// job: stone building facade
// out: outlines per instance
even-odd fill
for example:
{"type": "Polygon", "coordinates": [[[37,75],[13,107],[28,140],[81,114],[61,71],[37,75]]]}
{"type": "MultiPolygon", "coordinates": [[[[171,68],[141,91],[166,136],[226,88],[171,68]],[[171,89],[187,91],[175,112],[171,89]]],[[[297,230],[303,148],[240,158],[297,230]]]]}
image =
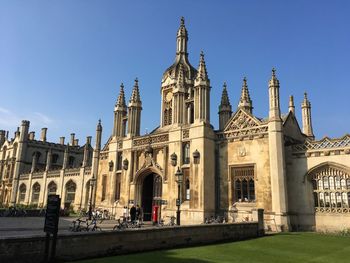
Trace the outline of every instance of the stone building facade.
{"type": "Polygon", "coordinates": [[[143,207],[145,221],[150,219],[153,206],[158,206],[160,217],[176,215],[178,193],[177,171],[181,171],[183,179],[180,185],[181,223],[186,224],[201,223],[206,217],[225,214],[230,221],[251,220],[253,209],[263,208],[265,212],[265,223],[268,228],[279,231],[296,230],[337,230],[350,228],[350,135],[340,138],[315,140],[312,127],[311,104],[305,92],[301,107],[302,123],[301,128],[295,116],[294,96],[289,97],[289,107],[286,114],[281,114],[280,99],[280,85],[274,68],[266,89],[269,101],[267,118],[260,118],[254,115],[247,80],[243,79],[241,94],[237,108],[233,108],[229,99],[227,86],[224,82],[219,112],[219,129],[215,130],[210,122],[210,84],[203,52],[199,57],[199,65],[195,69],[190,63],[188,57],[188,35],[183,18],[177,32],[175,61],[163,74],[160,91],[161,95],[160,125],[148,134],[140,135],[142,105],[138,81],[136,78],[129,102],[126,102],[123,83],[115,105],[113,130],[105,145],[101,147],[102,123],[97,126],[95,147],[91,148],[91,140],[88,136],[85,146],[79,147],[72,138],[70,145],[47,143],[43,136],[38,142],[28,134],[29,122],[23,121],[21,128],[15,135],[14,139],[9,140],[4,131],[0,132],[1,154],[0,187],[0,200],[4,203],[33,203],[33,199],[43,205],[52,183],[56,184],[56,192],[64,198],[65,202],[73,204],[76,209],[87,208],[90,202],[93,206],[108,209],[118,216],[122,215],[125,206],[138,205],[143,207]],[[34,196],[34,190],[40,184],[39,198],[34,196]],[[71,169],[69,159],[73,154],[75,162],[71,169]],[[60,156],[53,162],[53,153],[60,156]]]}

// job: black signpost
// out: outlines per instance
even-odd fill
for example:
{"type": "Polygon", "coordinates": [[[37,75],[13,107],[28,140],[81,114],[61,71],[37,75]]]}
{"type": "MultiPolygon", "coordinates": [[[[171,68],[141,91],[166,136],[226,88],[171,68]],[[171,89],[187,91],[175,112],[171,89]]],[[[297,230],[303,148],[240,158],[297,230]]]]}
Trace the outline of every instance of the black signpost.
{"type": "Polygon", "coordinates": [[[45,255],[44,262],[49,262],[54,259],[56,247],[56,244],[58,228],[59,217],[61,198],[57,195],[50,195],[48,196],[47,205],[45,219],[44,232],[46,232],[45,251],[45,255]],[[51,235],[53,235],[53,237],[51,245],[51,251],[50,248],[50,243],[51,235]]]}

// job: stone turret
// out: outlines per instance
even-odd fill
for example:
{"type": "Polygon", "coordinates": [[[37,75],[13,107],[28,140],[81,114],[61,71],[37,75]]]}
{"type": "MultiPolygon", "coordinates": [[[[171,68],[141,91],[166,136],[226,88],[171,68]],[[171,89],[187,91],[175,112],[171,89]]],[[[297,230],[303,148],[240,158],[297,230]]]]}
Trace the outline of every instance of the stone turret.
{"type": "Polygon", "coordinates": [[[287,190],[286,183],[285,157],[284,146],[284,142],[283,125],[281,117],[279,91],[279,81],[276,76],[275,69],[272,69],[272,76],[269,82],[269,117],[268,130],[270,170],[272,201],[272,210],[275,214],[275,218],[277,227],[276,231],[287,231],[289,228],[289,218],[287,214],[288,210],[287,190]]]}
{"type": "Polygon", "coordinates": [[[200,60],[196,77],[194,84],[194,115],[195,121],[199,121],[210,122],[210,81],[208,77],[203,50],[200,55],[200,60]]]}
{"type": "Polygon", "coordinates": [[[219,106],[219,129],[222,130],[224,129],[226,125],[232,114],[232,107],[230,103],[228,95],[226,82],[224,82],[223,87],[221,102],[219,106]]]}
{"type": "Polygon", "coordinates": [[[139,136],[140,134],[141,117],[142,103],[140,97],[138,82],[138,80],[136,77],[135,81],[128,107],[128,135],[133,136],[139,136]]]}
{"type": "Polygon", "coordinates": [[[21,126],[19,136],[18,146],[16,156],[16,160],[14,170],[14,175],[12,188],[11,199],[11,205],[15,206],[16,205],[19,181],[19,176],[23,171],[25,163],[25,153],[27,148],[28,134],[30,122],[26,120],[23,120],[21,126]]]}
{"type": "Polygon", "coordinates": [[[311,139],[313,139],[315,138],[313,132],[311,114],[311,104],[307,97],[307,93],[305,91],[304,95],[304,99],[301,106],[302,108],[302,113],[303,133],[311,139]]]}
{"type": "MultiPolygon", "coordinates": [[[[92,170],[92,179],[93,181],[98,180],[97,179],[99,165],[100,155],[101,147],[102,131],[102,127],[101,120],[99,120],[96,128],[96,132],[95,147],[93,151],[93,156],[91,172],[92,170]]],[[[92,206],[93,208],[95,204],[96,192],[96,188],[98,187],[95,187],[91,190],[93,190],[93,195],[92,193],[93,198],[92,202],[92,206]]],[[[96,185],[95,183],[96,186],[98,182],[96,181],[96,185]]]]}
{"type": "Polygon", "coordinates": [[[115,106],[114,113],[114,121],[113,136],[119,137],[123,137],[125,136],[127,109],[127,108],[125,100],[124,86],[121,82],[119,95],[115,106]]]}
{"type": "Polygon", "coordinates": [[[247,84],[247,80],[245,76],[243,79],[243,83],[242,88],[240,100],[238,106],[239,109],[243,109],[248,112],[251,113],[252,113],[252,109],[253,109],[252,105],[252,101],[250,98],[249,92],[247,84]]]}
{"type": "Polygon", "coordinates": [[[189,63],[187,47],[188,39],[188,34],[185,25],[184,17],[181,18],[180,26],[177,32],[176,43],[176,54],[174,63],[164,72],[162,80],[161,95],[161,126],[165,126],[175,124],[180,125],[193,122],[193,101],[186,99],[192,96],[192,91],[194,80],[197,74],[197,70],[189,63]]]}

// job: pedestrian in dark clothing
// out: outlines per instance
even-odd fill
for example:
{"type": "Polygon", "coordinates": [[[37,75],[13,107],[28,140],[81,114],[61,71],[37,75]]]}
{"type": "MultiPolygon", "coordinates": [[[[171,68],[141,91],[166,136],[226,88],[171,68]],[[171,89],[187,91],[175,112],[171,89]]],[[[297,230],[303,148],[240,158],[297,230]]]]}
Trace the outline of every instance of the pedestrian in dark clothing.
{"type": "Polygon", "coordinates": [[[136,217],[139,222],[142,223],[143,219],[143,211],[142,206],[141,208],[138,204],[137,206],[136,211],[136,217]]]}
{"type": "Polygon", "coordinates": [[[136,218],[136,209],[134,205],[133,205],[130,210],[130,213],[131,221],[134,222],[136,218]]]}

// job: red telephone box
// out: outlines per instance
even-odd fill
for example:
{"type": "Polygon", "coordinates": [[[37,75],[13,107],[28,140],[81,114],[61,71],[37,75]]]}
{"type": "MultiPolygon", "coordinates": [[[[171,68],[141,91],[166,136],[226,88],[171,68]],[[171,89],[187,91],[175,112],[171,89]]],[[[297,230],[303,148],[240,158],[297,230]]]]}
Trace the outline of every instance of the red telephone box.
{"type": "Polygon", "coordinates": [[[159,219],[158,217],[159,213],[159,206],[157,205],[153,205],[152,210],[152,220],[153,224],[157,224],[159,219]]]}

